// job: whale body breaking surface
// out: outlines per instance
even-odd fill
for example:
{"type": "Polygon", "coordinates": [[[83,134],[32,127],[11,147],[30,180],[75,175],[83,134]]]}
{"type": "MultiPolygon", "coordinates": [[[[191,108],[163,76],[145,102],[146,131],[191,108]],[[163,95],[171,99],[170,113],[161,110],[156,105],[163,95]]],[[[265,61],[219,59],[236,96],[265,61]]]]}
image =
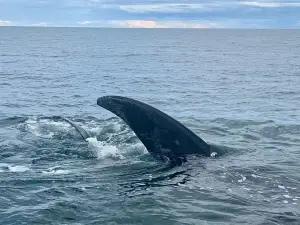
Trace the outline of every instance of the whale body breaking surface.
{"type": "Polygon", "coordinates": [[[225,154],[227,151],[226,149],[206,142],[181,123],[165,113],[143,102],[131,98],[120,96],[114,96],[104,96],[97,99],[97,104],[107,110],[111,112],[123,120],[133,131],[149,152],[152,155],[156,158],[162,159],[166,157],[169,159],[174,159],[187,156],[187,155],[192,154],[208,157],[225,154]]]}

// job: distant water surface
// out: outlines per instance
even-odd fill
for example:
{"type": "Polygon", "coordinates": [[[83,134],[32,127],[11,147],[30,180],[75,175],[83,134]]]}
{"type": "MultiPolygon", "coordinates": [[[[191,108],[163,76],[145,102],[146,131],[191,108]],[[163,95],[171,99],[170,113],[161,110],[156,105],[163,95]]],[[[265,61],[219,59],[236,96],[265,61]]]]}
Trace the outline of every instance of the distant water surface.
{"type": "Polygon", "coordinates": [[[289,224],[300,225],[300,30],[250,30],[168,29],[109,29],[0,27],[0,224],[196,224],[258,224],[262,225],[289,224]],[[95,104],[98,97],[111,94],[132,97],[155,106],[183,123],[207,142],[229,147],[233,151],[219,158],[198,158],[191,156],[185,165],[168,170],[165,164],[154,160],[134,134],[121,120],[95,104]],[[93,135],[87,143],[83,142],[74,128],[53,116],[63,116],[75,122],[93,135]]]}

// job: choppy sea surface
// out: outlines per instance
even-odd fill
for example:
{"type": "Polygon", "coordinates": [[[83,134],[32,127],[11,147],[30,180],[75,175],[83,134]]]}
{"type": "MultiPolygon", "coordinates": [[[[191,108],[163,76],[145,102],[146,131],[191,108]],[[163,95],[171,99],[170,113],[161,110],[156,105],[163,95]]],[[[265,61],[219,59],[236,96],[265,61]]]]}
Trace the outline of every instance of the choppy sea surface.
{"type": "Polygon", "coordinates": [[[262,225],[289,224],[300,225],[300,30],[229,30],[127,29],[41,28],[0,27],[0,224],[163,224],[257,224],[262,225]],[[97,97],[114,94],[131,97],[154,106],[180,121],[207,142],[227,147],[233,150],[222,157],[203,158],[191,156],[184,165],[169,169],[163,162],[155,161],[127,125],[122,121],[96,104],[97,97]],[[85,143],[74,128],[64,121],[56,120],[56,116],[68,118],[93,135],[85,143]]]}

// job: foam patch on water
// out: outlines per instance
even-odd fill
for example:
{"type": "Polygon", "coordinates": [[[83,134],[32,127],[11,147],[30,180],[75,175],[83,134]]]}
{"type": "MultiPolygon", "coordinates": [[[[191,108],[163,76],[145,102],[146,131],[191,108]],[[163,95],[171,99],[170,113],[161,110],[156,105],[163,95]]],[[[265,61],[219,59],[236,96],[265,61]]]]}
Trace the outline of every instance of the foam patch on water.
{"type": "Polygon", "coordinates": [[[3,163],[1,163],[0,166],[0,172],[12,172],[16,173],[25,172],[29,170],[30,170],[30,168],[26,166],[20,165],[11,165],[3,163]]]}
{"type": "Polygon", "coordinates": [[[143,154],[145,154],[149,153],[145,146],[140,142],[136,143],[129,145],[132,147],[130,148],[137,149],[143,154]]]}
{"type": "Polygon", "coordinates": [[[83,129],[88,131],[93,134],[97,136],[102,134],[105,133],[117,133],[121,131],[122,126],[120,122],[118,121],[109,121],[109,123],[101,124],[99,127],[99,122],[93,121],[87,121],[87,123],[85,124],[78,123],[78,125],[82,127],[83,129]]]}
{"type": "Polygon", "coordinates": [[[56,121],[49,119],[41,119],[40,122],[43,121],[44,124],[49,125],[60,128],[67,130],[73,127],[68,123],[64,121],[56,121]]]}
{"type": "Polygon", "coordinates": [[[61,169],[61,167],[59,166],[55,166],[57,167],[52,167],[50,168],[46,171],[42,171],[43,174],[53,174],[57,175],[60,174],[69,174],[70,172],[70,170],[61,169]]]}
{"type": "Polygon", "coordinates": [[[125,157],[119,152],[117,147],[116,146],[104,144],[104,142],[99,141],[94,137],[92,137],[87,139],[88,143],[88,146],[96,152],[98,159],[105,158],[124,159],[125,157]]]}
{"type": "Polygon", "coordinates": [[[97,134],[95,135],[99,135],[104,132],[108,132],[110,133],[115,132],[119,132],[121,129],[121,124],[116,122],[114,122],[104,127],[95,127],[91,128],[89,127],[85,127],[86,129],[90,129],[91,132],[97,134]]]}
{"type": "Polygon", "coordinates": [[[64,170],[60,169],[58,170],[46,171],[42,171],[43,174],[57,174],[55,175],[62,174],[67,174],[70,172],[68,170],[64,170]]]}
{"type": "Polygon", "coordinates": [[[216,157],[217,153],[216,152],[212,152],[211,155],[211,157],[216,157]]]}
{"type": "Polygon", "coordinates": [[[238,180],[239,183],[241,183],[245,181],[246,179],[246,177],[242,175],[241,174],[241,179],[238,180]]]}
{"type": "Polygon", "coordinates": [[[54,134],[55,133],[49,129],[51,129],[55,131],[69,131],[72,127],[71,125],[65,122],[61,121],[54,121],[50,119],[43,119],[39,120],[35,118],[31,118],[24,122],[24,124],[26,129],[37,137],[48,138],[48,139],[53,138],[54,134]]]}
{"type": "Polygon", "coordinates": [[[30,170],[30,168],[25,166],[20,166],[16,165],[18,166],[9,166],[8,168],[10,172],[25,172],[29,170],[30,170]]]}
{"type": "MultiPolygon", "coordinates": [[[[44,136],[43,135],[40,130],[39,128],[39,124],[38,124],[37,120],[33,119],[27,119],[29,120],[25,121],[25,126],[29,132],[30,132],[36,136],[40,137],[44,136]]],[[[49,134],[48,132],[47,137],[49,134]]]]}

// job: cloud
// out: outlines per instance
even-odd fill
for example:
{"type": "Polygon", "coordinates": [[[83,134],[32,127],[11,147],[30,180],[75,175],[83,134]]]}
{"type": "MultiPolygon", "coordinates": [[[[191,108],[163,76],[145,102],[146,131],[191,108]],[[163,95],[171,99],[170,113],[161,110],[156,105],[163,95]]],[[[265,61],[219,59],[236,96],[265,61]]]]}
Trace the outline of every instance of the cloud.
{"type": "Polygon", "coordinates": [[[271,2],[267,1],[263,2],[253,1],[242,1],[242,2],[231,0],[233,1],[212,1],[208,2],[204,1],[200,3],[168,3],[144,4],[119,4],[121,5],[111,4],[103,5],[102,8],[118,8],[121,10],[126,11],[132,13],[147,13],[151,12],[168,13],[179,13],[193,11],[203,11],[224,10],[228,10],[232,9],[237,8],[242,5],[243,6],[257,7],[266,8],[292,7],[300,7],[300,2],[271,2]]]}
{"type": "Polygon", "coordinates": [[[207,2],[203,2],[199,1],[199,3],[174,3],[174,0],[173,3],[168,3],[144,4],[132,4],[108,5],[105,7],[111,7],[118,8],[121,10],[133,13],[159,12],[164,13],[175,13],[175,12],[179,13],[191,11],[200,11],[198,10],[204,11],[215,10],[223,8],[232,7],[236,7],[234,6],[238,5],[233,2],[224,2],[226,1],[220,2],[213,1],[207,2]]]}
{"type": "Polygon", "coordinates": [[[97,21],[85,21],[77,22],[77,25],[87,27],[107,27],[128,28],[217,28],[221,28],[222,26],[214,22],[208,21],[197,21],[191,22],[191,21],[169,20],[101,20],[97,21]]]}
{"type": "Polygon", "coordinates": [[[29,25],[31,26],[44,27],[46,27],[50,25],[49,23],[45,22],[42,22],[38,23],[29,25]]]}
{"type": "Polygon", "coordinates": [[[133,28],[166,28],[166,26],[160,24],[155,21],[147,20],[118,20],[120,21],[114,20],[116,21],[112,21],[113,24],[118,25],[122,27],[133,28]]]}
{"type": "Polygon", "coordinates": [[[0,26],[7,26],[11,24],[11,21],[5,20],[0,20],[0,26]]]}
{"type": "Polygon", "coordinates": [[[77,22],[77,24],[82,25],[87,25],[93,23],[90,21],[83,21],[81,22],[77,22]]]}
{"type": "Polygon", "coordinates": [[[135,13],[155,12],[162,12],[166,13],[171,12],[182,12],[186,10],[199,9],[201,9],[205,7],[201,4],[170,4],[166,3],[164,4],[153,4],[133,5],[121,5],[118,7],[122,10],[135,13]]]}
{"type": "Polygon", "coordinates": [[[181,21],[163,21],[145,20],[116,20],[111,22],[114,24],[122,27],[133,28],[212,28],[221,27],[216,24],[217,23],[209,22],[205,23],[195,22],[196,23],[181,21]]]}
{"type": "Polygon", "coordinates": [[[85,27],[114,27],[112,21],[108,20],[86,20],[84,21],[80,21],[76,23],[78,25],[76,26],[85,27]]]}
{"type": "Polygon", "coordinates": [[[266,8],[271,8],[288,7],[300,7],[300,2],[258,2],[254,1],[250,2],[246,1],[248,2],[240,2],[239,4],[241,5],[250,6],[266,8]]]}

